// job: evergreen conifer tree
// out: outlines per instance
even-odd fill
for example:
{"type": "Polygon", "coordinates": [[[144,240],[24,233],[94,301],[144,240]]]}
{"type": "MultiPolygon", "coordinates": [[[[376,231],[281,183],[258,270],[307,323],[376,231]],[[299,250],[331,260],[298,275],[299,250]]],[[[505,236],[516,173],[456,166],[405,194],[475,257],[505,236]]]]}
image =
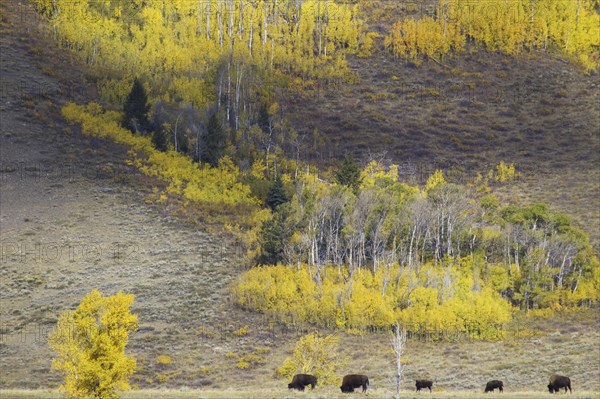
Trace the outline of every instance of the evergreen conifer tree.
{"type": "Polygon", "coordinates": [[[257,123],[258,125],[264,133],[269,133],[269,131],[271,123],[267,105],[263,103],[260,108],[259,110],[257,123]]]}
{"type": "Polygon", "coordinates": [[[160,151],[166,151],[167,147],[167,141],[165,135],[164,129],[162,128],[156,128],[152,134],[152,142],[154,146],[154,147],[160,151]]]}
{"type": "Polygon", "coordinates": [[[336,174],[336,180],[339,184],[344,185],[352,189],[355,194],[358,192],[359,186],[361,182],[360,175],[360,168],[358,164],[351,155],[346,155],[342,164],[340,168],[336,174]]]}
{"type": "Polygon", "coordinates": [[[225,132],[218,118],[217,113],[213,113],[209,120],[205,137],[201,160],[208,163],[213,167],[217,166],[220,159],[222,157],[225,146],[225,132]]]}
{"type": "Polygon", "coordinates": [[[261,249],[261,253],[258,260],[258,264],[273,265],[284,262],[284,250],[286,242],[289,240],[289,232],[286,226],[287,215],[289,211],[285,206],[280,206],[274,213],[272,219],[265,221],[262,227],[260,239],[261,249]]]}
{"type": "Polygon", "coordinates": [[[141,133],[143,134],[149,131],[150,125],[148,118],[148,114],[149,108],[147,94],[141,82],[138,78],[135,78],[130,92],[124,104],[123,109],[124,113],[122,122],[122,126],[135,133],[141,133]]]}
{"type": "Polygon", "coordinates": [[[267,194],[266,204],[271,210],[275,210],[278,206],[289,201],[289,198],[285,190],[285,188],[281,179],[278,175],[270,188],[267,194]]]}

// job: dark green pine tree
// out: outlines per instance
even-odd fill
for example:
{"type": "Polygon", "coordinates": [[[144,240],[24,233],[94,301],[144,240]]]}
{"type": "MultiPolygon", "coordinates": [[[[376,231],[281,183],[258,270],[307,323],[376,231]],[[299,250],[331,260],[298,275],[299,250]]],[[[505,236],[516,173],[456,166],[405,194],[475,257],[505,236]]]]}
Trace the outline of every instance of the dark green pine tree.
{"type": "Polygon", "coordinates": [[[259,264],[268,265],[273,265],[281,263],[285,260],[284,253],[284,249],[287,242],[289,241],[290,233],[286,226],[287,215],[289,211],[286,206],[281,206],[273,213],[273,218],[263,223],[259,240],[261,247],[261,253],[257,260],[259,264]]]}
{"type": "Polygon", "coordinates": [[[122,126],[135,133],[140,133],[144,134],[150,130],[150,123],[148,119],[148,114],[149,108],[147,94],[142,84],[138,78],[135,78],[130,92],[124,104],[123,109],[124,113],[122,122],[122,126]]]}
{"type": "Polygon", "coordinates": [[[184,154],[188,154],[189,150],[189,139],[187,135],[183,132],[178,132],[178,147],[179,152],[184,154]]]}
{"type": "Polygon", "coordinates": [[[264,102],[261,106],[259,110],[257,123],[258,125],[264,133],[269,133],[270,126],[271,124],[270,117],[267,106],[264,102]]]}
{"type": "Polygon", "coordinates": [[[346,155],[342,164],[340,168],[336,174],[336,181],[340,184],[348,187],[352,189],[355,194],[357,193],[361,182],[360,173],[360,168],[358,164],[351,155],[346,155]]]}
{"type": "Polygon", "coordinates": [[[268,191],[266,201],[267,206],[272,210],[276,210],[278,206],[289,201],[290,200],[286,192],[282,181],[279,175],[278,175],[268,191]]]}
{"type": "Polygon", "coordinates": [[[225,132],[218,118],[217,113],[213,113],[209,120],[205,136],[203,149],[202,150],[201,160],[208,163],[213,167],[217,166],[225,148],[225,132]]]}
{"type": "Polygon", "coordinates": [[[167,147],[167,144],[166,133],[162,127],[156,127],[152,134],[152,142],[155,148],[162,152],[166,151],[167,147]]]}

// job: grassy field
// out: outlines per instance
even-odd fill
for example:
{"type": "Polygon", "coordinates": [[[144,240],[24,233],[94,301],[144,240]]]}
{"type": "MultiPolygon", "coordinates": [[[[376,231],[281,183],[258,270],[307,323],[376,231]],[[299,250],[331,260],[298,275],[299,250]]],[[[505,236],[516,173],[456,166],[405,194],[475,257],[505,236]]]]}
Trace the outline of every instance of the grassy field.
{"type": "MultiPolygon", "coordinates": [[[[376,389],[371,389],[365,394],[360,393],[342,394],[332,388],[326,389],[315,389],[315,391],[297,392],[285,392],[274,390],[259,390],[237,391],[233,390],[223,391],[199,390],[149,390],[129,391],[122,395],[122,399],[182,399],[186,398],[205,399],[293,399],[297,398],[314,399],[358,398],[385,399],[395,399],[395,392],[376,389]]],[[[439,391],[418,393],[414,391],[402,390],[400,398],[407,399],[425,398],[448,399],[473,399],[495,397],[496,394],[468,391],[439,391]]],[[[61,397],[57,391],[31,390],[0,390],[0,397],[4,399],[52,399],[61,397]]],[[[555,397],[547,392],[521,391],[513,392],[506,390],[499,396],[503,399],[534,399],[546,397],[555,397]]],[[[600,399],[600,392],[584,391],[575,391],[567,397],[574,399],[600,399]]]]}

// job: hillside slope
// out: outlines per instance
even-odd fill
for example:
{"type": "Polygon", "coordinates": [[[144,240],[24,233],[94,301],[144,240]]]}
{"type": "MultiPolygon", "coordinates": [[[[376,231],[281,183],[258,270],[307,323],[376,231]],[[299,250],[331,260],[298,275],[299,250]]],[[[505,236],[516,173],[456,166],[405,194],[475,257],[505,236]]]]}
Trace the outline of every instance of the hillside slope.
{"type": "MultiPolygon", "coordinates": [[[[140,329],[132,338],[127,348],[138,360],[138,370],[132,382],[143,388],[204,387],[220,390],[248,387],[258,392],[262,387],[287,396],[286,381],[275,378],[274,371],[288,354],[299,336],[313,329],[289,329],[254,314],[240,311],[230,304],[227,285],[239,272],[236,251],[224,235],[173,218],[169,212],[144,203],[151,184],[126,165],[126,149],[107,142],[85,138],[59,118],[58,107],[67,100],[88,101],[94,93],[76,83],[85,81],[84,71],[20,24],[17,14],[4,14],[2,24],[0,78],[3,82],[0,137],[1,182],[0,201],[0,240],[2,244],[0,286],[0,388],[56,388],[61,376],[51,371],[47,335],[60,312],[73,307],[94,287],[109,295],[121,289],[137,295],[133,311],[140,316],[140,329]],[[244,371],[236,367],[236,357],[257,351],[261,352],[258,364],[244,371]],[[156,363],[158,355],[170,356],[172,365],[156,363]]],[[[538,336],[515,341],[443,344],[409,341],[407,356],[409,362],[404,387],[411,390],[413,379],[428,373],[443,389],[480,390],[481,382],[493,377],[508,379],[512,389],[543,391],[547,374],[556,371],[571,374],[579,389],[600,391],[599,339],[597,313],[546,322],[538,336]]],[[[393,386],[389,338],[384,332],[357,336],[342,334],[340,340],[351,361],[343,373],[361,370],[373,376],[375,390],[393,386]]]]}
{"type": "Polygon", "coordinates": [[[600,75],[587,76],[572,64],[549,54],[531,54],[517,58],[473,49],[461,56],[449,57],[441,64],[429,60],[418,67],[390,55],[380,47],[371,58],[350,58],[350,67],[358,78],[355,84],[325,84],[311,95],[301,98],[290,94],[279,99],[288,106],[286,115],[297,130],[306,136],[308,146],[315,128],[323,138],[324,145],[317,151],[305,153],[328,165],[348,151],[364,162],[372,158],[386,160],[400,165],[400,177],[408,182],[423,183],[436,168],[444,169],[451,180],[463,183],[473,179],[478,172],[484,174],[500,162],[513,163],[522,174],[522,180],[511,187],[500,189],[499,193],[505,201],[523,204],[544,201],[572,216],[590,234],[594,246],[598,249],[600,233],[600,75]]]}
{"type": "MultiPolygon", "coordinates": [[[[216,325],[230,325],[231,311],[224,300],[227,284],[236,272],[235,252],[222,235],[207,233],[197,226],[183,223],[146,205],[143,201],[147,186],[138,173],[125,164],[126,150],[110,143],[86,138],[74,132],[60,118],[58,109],[70,96],[72,89],[84,95],[83,75],[63,57],[45,62],[50,53],[40,49],[44,42],[37,42],[16,24],[3,24],[0,50],[2,54],[1,75],[4,90],[1,107],[2,119],[0,138],[1,177],[2,181],[0,217],[1,222],[2,266],[0,286],[0,313],[2,340],[0,344],[0,387],[33,387],[56,386],[60,376],[50,371],[51,354],[47,345],[47,335],[61,312],[76,305],[86,293],[96,288],[109,295],[121,290],[137,295],[133,310],[140,316],[140,329],[130,344],[131,350],[139,356],[141,368],[147,363],[153,366],[154,356],[167,353],[183,362],[206,362],[211,355],[197,356],[192,347],[205,348],[195,329],[216,325]]],[[[202,376],[188,378],[188,384],[202,384],[202,376]]]]}

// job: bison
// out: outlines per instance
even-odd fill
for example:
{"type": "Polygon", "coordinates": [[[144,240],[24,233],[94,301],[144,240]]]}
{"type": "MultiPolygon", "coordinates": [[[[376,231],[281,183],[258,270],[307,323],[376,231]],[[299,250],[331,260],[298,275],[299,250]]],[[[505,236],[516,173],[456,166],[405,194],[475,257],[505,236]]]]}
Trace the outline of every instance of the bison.
{"type": "Polygon", "coordinates": [[[431,393],[432,389],[433,381],[429,380],[416,380],[416,391],[418,392],[422,389],[428,388],[431,393]]]}
{"type": "Polygon", "coordinates": [[[496,389],[500,390],[499,391],[499,392],[503,392],[503,382],[499,380],[490,380],[492,381],[488,381],[485,388],[484,393],[491,392],[492,392],[496,389]]]}
{"type": "Polygon", "coordinates": [[[311,389],[314,389],[317,384],[317,379],[315,376],[307,374],[296,374],[293,378],[291,383],[288,384],[288,389],[296,389],[304,392],[305,387],[309,385],[311,386],[311,389]]]}
{"type": "Polygon", "coordinates": [[[571,386],[571,382],[569,377],[558,375],[553,373],[550,377],[548,387],[549,392],[552,393],[559,392],[560,388],[564,388],[566,394],[568,388],[570,393],[572,393],[571,386]]]}
{"type": "Polygon", "coordinates": [[[354,392],[354,389],[362,386],[362,392],[366,391],[369,384],[368,376],[364,375],[350,374],[352,375],[347,375],[343,377],[342,384],[340,388],[343,393],[347,393],[354,392]]]}

